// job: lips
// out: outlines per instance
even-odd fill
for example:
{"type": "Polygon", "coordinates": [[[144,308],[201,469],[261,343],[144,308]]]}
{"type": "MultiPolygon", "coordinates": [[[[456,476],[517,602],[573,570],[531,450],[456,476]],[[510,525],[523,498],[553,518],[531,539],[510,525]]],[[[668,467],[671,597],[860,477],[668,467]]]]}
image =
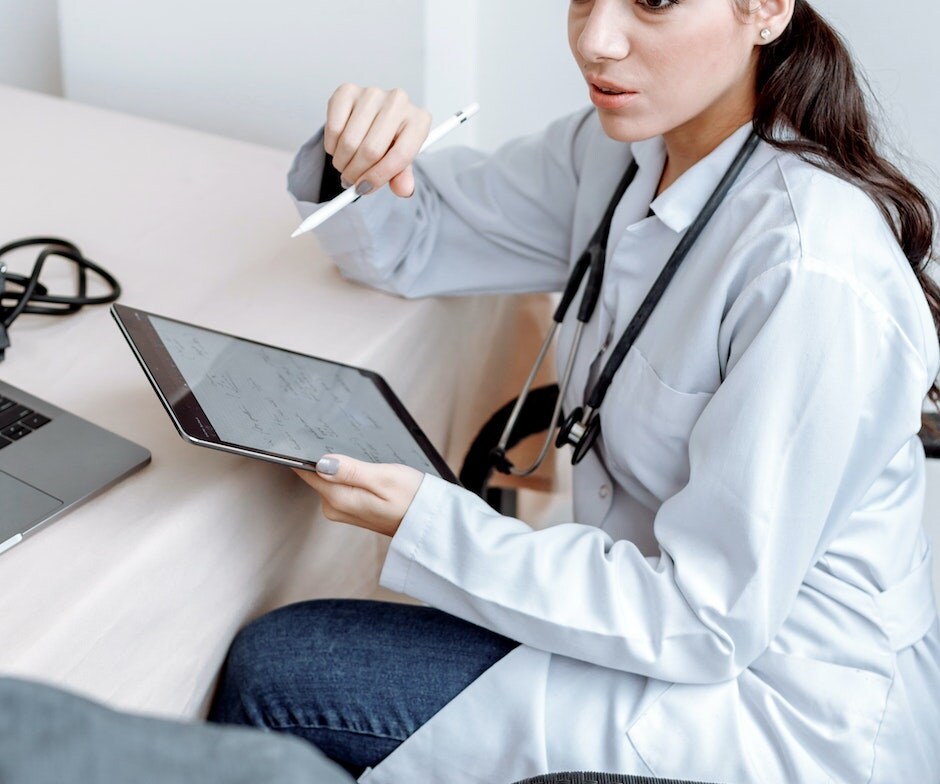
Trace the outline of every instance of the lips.
{"type": "Polygon", "coordinates": [[[590,96],[593,103],[600,109],[612,110],[625,108],[629,104],[640,94],[636,91],[609,80],[588,74],[587,79],[590,86],[590,96]]]}
{"type": "Polygon", "coordinates": [[[587,80],[591,87],[604,94],[613,95],[617,95],[635,93],[636,91],[624,86],[598,76],[587,75],[587,80]]]}

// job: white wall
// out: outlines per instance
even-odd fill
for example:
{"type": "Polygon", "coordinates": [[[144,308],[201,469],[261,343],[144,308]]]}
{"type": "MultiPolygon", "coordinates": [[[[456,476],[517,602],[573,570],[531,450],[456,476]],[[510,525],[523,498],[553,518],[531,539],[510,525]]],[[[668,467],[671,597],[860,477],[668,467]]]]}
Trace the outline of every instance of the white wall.
{"type": "Polygon", "coordinates": [[[940,27],[940,5],[933,0],[912,0],[902,5],[859,4],[859,0],[814,0],[813,5],[839,30],[860,63],[884,112],[883,126],[886,144],[896,148],[905,171],[927,190],[935,202],[940,202],[940,91],[937,86],[940,75],[940,48],[937,41],[937,31],[940,27]]]}
{"type": "Polygon", "coordinates": [[[551,120],[588,104],[588,91],[568,48],[566,27],[567,3],[541,0],[479,0],[479,49],[477,53],[479,78],[479,99],[487,114],[485,119],[481,108],[480,145],[489,150],[508,138],[538,130],[551,120]]]}
{"type": "Polygon", "coordinates": [[[34,90],[61,95],[62,87],[59,51],[57,0],[0,0],[0,82],[34,90]]]}
{"type": "Polygon", "coordinates": [[[118,0],[59,0],[66,95],[77,100],[285,148],[293,148],[321,121],[327,97],[341,81],[401,87],[440,119],[476,99],[483,107],[479,117],[447,138],[447,143],[476,143],[489,149],[510,136],[535,130],[551,119],[584,104],[587,96],[568,52],[565,35],[566,4],[531,0],[351,0],[274,0],[233,3],[222,0],[164,0],[158,4],[118,0]]]}
{"type": "MultiPolygon", "coordinates": [[[[465,0],[459,3],[426,0],[423,7],[424,47],[424,90],[422,95],[411,95],[413,99],[432,113],[435,124],[447,116],[479,99],[479,79],[476,65],[479,48],[478,0],[465,0]]],[[[485,124],[492,113],[487,106],[485,111],[471,121],[461,125],[437,145],[463,144],[477,146],[479,142],[481,123],[485,124]]],[[[387,51],[385,56],[392,57],[387,51]]]]}
{"type": "Polygon", "coordinates": [[[154,2],[119,0],[59,0],[66,95],[82,101],[275,146],[293,149],[321,124],[325,102],[334,88],[343,81],[401,87],[420,98],[424,91],[424,51],[423,0],[345,0],[341,2],[305,0],[162,0],[154,2]]]}

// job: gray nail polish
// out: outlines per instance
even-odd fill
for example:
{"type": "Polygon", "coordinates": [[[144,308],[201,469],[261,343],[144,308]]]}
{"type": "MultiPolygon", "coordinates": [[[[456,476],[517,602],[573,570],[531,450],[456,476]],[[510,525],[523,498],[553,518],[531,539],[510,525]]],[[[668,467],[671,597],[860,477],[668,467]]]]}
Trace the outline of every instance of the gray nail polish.
{"type": "Polygon", "coordinates": [[[341,177],[341,186],[345,189],[352,187],[352,183],[348,182],[346,179],[341,177]]]}
{"type": "Polygon", "coordinates": [[[337,474],[339,467],[339,460],[335,458],[328,458],[321,458],[316,464],[316,469],[318,473],[331,476],[337,474]]]}
{"type": "Polygon", "coordinates": [[[356,193],[361,196],[365,195],[369,193],[373,190],[372,184],[367,181],[362,181],[357,185],[356,189],[356,193]]]}

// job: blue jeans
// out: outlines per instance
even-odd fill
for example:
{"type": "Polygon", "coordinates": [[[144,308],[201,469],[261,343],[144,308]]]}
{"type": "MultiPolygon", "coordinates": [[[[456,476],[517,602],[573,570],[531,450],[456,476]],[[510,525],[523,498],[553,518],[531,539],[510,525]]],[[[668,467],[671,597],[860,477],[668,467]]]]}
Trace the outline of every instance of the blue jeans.
{"type": "Polygon", "coordinates": [[[373,601],[345,600],[320,600],[296,604],[273,611],[250,624],[237,635],[228,654],[208,720],[215,722],[250,725],[288,733],[307,740],[355,776],[380,762],[474,680],[516,646],[516,642],[432,608],[373,601]]]}

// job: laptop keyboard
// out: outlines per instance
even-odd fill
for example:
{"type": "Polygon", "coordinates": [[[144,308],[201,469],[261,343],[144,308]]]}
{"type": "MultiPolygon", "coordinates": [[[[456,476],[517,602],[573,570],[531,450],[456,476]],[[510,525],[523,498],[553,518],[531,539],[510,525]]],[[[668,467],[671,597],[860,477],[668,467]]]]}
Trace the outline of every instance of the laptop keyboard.
{"type": "Polygon", "coordinates": [[[49,423],[50,419],[11,399],[0,395],[0,450],[49,423]]]}

